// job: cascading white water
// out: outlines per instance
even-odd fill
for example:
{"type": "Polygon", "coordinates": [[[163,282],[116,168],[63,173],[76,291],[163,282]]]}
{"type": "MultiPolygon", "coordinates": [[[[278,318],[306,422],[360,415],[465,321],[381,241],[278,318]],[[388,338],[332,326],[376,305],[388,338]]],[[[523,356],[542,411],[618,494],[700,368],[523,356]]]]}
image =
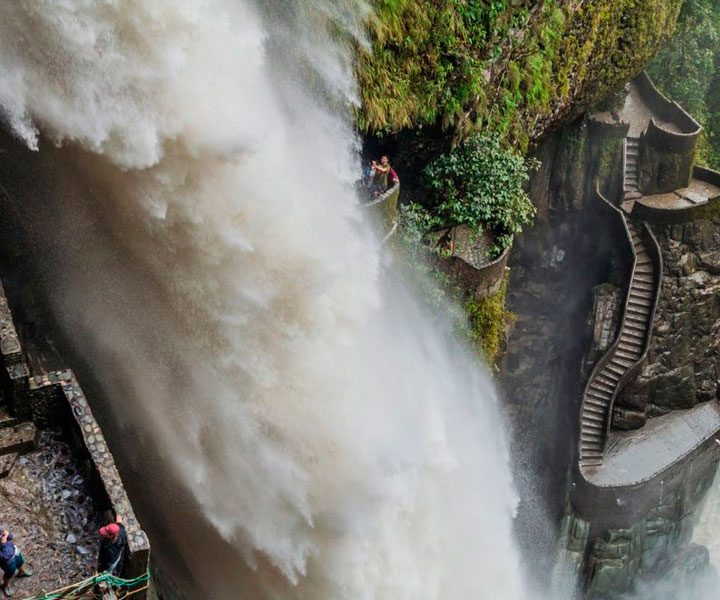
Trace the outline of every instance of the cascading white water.
{"type": "Polygon", "coordinates": [[[53,219],[51,301],[64,328],[101,383],[120,429],[113,438],[118,454],[141,484],[144,523],[165,572],[192,598],[436,600],[525,598],[510,533],[514,498],[490,383],[461,346],[445,337],[391,275],[383,275],[379,245],[362,220],[352,189],[357,160],[347,107],[354,94],[350,38],[360,32],[369,8],[354,0],[116,0],[39,3],[20,1],[0,3],[0,101],[7,124],[31,147],[38,148],[55,177],[55,194],[38,202],[37,218],[53,219]]]}

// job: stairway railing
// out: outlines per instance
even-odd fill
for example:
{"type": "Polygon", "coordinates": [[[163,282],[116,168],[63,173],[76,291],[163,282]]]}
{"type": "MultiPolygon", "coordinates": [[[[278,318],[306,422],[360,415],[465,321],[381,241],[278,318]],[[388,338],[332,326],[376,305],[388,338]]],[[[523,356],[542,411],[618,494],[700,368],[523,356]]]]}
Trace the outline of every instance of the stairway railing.
{"type": "MultiPolygon", "coordinates": [[[[585,385],[581,402],[579,418],[579,438],[578,442],[579,464],[582,473],[584,465],[582,443],[583,419],[589,387],[615,356],[626,324],[631,287],[636,275],[637,265],[637,256],[630,231],[625,216],[621,210],[606,199],[600,190],[599,184],[596,184],[596,196],[620,218],[632,255],[632,266],[620,324],[617,335],[614,342],[594,367],[585,385]]],[[[612,412],[617,395],[631,377],[636,374],[647,355],[655,312],[659,295],[662,270],[662,259],[659,246],[647,223],[643,223],[640,228],[645,231],[650,242],[648,247],[653,249],[649,254],[654,265],[655,291],[642,346],[643,350],[640,358],[627,369],[615,386],[608,403],[603,432],[601,452],[605,449],[612,422],[612,412]]]]}

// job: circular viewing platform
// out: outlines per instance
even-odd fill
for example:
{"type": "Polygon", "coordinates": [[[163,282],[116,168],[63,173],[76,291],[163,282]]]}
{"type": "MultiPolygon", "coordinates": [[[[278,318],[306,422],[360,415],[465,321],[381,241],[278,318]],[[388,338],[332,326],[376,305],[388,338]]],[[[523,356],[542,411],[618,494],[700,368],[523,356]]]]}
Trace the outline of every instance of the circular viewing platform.
{"type": "Polygon", "coordinates": [[[693,176],[688,186],[667,193],[644,196],[633,201],[624,203],[623,208],[631,214],[632,218],[653,223],[681,223],[700,218],[711,212],[720,208],[720,173],[703,167],[695,166],[693,172],[693,176]]]}

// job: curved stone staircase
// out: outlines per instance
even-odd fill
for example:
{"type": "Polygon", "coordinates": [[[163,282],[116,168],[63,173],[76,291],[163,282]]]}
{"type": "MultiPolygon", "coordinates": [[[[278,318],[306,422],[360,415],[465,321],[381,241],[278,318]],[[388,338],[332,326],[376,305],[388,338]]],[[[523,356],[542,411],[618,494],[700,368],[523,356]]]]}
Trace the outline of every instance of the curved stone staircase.
{"type": "Polygon", "coordinates": [[[646,355],[658,292],[662,267],[659,248],[647,224],[635,225],[617,208],[611,205],[603,199],[621,218],[629,241],[632,245],[633,263],[630,283],[618,335],[613,345],[596,365],[586,385],[581,406],[580,440],[579,449],[581,468],[601,465],[610,424],[613,402],[626,380],[639,367],[646,355]],[[648,244],[653,244],[655,248],[648,248],[648,244]]]}
{"type": "Polygon", "coordinates": [[[628,199],[635,199],[641,196],[639,184],[639,152],[640,138],[628,136],[624,142],[624,162],[623,187],[624,197],[628,199]]]}

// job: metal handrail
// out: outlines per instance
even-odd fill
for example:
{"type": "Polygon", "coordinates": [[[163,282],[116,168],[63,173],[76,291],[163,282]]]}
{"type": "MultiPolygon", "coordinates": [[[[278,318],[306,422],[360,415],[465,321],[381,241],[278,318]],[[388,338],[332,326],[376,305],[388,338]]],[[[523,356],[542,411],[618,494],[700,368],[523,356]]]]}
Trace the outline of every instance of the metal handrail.
{"type": "MultiPolygon", "coordinates": [[[[637,268],[637,256],[625,216],[621,210],[606,199],[600,190],[599,183],[596,182],[596,194],[599,199],[619,215],[629,243],[633,258],[633,262],[621,320],[616,339],[600,360],[595,365],[584,387],[579,416],[580,436],[578,445],[579,453],[579,465],[582,473],[583,468],[582,453],[582,439],[581,435],[583,426],[582,422],[588,390],[593,381],[614,357],[619,345],[625,325],[630,299],[630,292],[637,268]]],[[[662,259],[657,241],[646,223],[642,223],[652,242],[653,252],[652,254],[656,261],[656,272],[655,277],[656,287],[653,305],[651,309],[641,357],[625,372],[616,385],[608,403],[602,447],[603,453],[609,435],[612,418],[612,411],[617,396],[629,377],[635,374],[647,356],[651,335],[651,331],[660,290],[660,281],[662,270],[662,259]]]]}

